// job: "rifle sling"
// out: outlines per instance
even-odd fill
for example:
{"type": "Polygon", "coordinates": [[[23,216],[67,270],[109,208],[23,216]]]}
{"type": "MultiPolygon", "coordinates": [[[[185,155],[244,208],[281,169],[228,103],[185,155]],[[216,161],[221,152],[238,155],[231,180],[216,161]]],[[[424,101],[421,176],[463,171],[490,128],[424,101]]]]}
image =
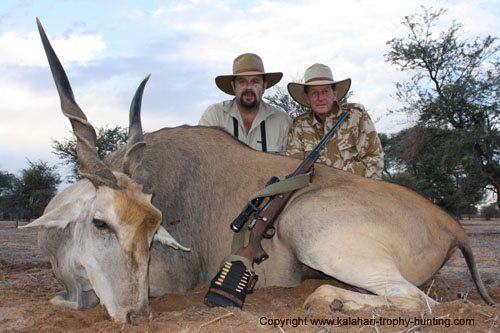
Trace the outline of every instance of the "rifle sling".
{"type": "MultiPolygon", "coordinates": [[[[304,173],[306,174],[301,174],[285,179],[284,180],[270,185],[255,193],[249,200],[242,211],[245,211],[248,206],[251,202],[253,200],[260,197],[269,197],[278,194],[295,191],[305,187],[310,184],[310,173],[304,173]]],[[[240,248],[244,246],[245,236],[245,231],[248,229],[244,226],[241,230],[233,235],[233,239],[231,249],[231,254],[235,254],[240,248]]]]}
{"type": "Polygon", "coordinates": [[[248,270],[250,272],[253,274],[255,271],[253,266],[249,259],[245,257],[233,254],[231,254],[222,260],[220,267],[221,268],[223,267],[226,262],[228,262],[241,261],[245,266],[248,270]]]}

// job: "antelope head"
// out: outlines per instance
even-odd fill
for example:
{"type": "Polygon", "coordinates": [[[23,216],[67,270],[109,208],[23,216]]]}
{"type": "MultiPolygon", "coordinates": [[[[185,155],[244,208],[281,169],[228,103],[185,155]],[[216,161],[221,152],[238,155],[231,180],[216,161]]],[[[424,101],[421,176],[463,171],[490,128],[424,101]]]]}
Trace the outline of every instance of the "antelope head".
{"type": "MultiPolygon", "coordinates": [[[[153,237],[162,242],[178,249],[190,251],[177,242],[161,225],[162,213],[151,204],[152,193],[151,182],[142,162],[142,156],[145,145],[140,116],[143,91],[149,78],[149,74],[139,86],[131,104],[129,134],[121,172],[114,172],[100,159],[96,151],[96,132],[76,102],[67,76],[50,43],[39,20],[37,19],[38,28],[60,99],[63,114],[70,120],[73,131],[77,139],[77,152],[80,165],[79,173],[85,178],[71,189],[58,194],[48,206],[43,216],[25,227],[35,227],[65,229],[72,225],[73,238],[71,246],[64,246],[65,260],[59,259],[57,266],[64,262],[73,260],[71,274],[79,275],[76,280],[82,280],[80,289],[89,284],[112,318],[121,322],[127,322],[136,315],[151,316],[151,311],[148,299],[148,264],[153,237]]],[[[53,303],[67,305],[68,299],[57,298],[53,303]]],[[[86,306],[76,301],[69,306],[77,308],[86,306]]]]}

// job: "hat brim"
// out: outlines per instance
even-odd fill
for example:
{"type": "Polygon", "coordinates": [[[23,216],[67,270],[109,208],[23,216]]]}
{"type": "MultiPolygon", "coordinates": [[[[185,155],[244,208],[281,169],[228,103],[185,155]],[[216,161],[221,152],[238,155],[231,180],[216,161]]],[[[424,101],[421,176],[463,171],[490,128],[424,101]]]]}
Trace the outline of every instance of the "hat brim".
{"type": "Polygon", "coordinates": [[[216,84],[219,89],[226,93],[235,96],[231,83],[234,77],[241,76],[264,75],[267,83],[267,89],[277,84],[283,77],[283,73],[279,72],[264,73],[260,72],[246,72],[242,73],[236,74],[217,76],[215,79],[216,84]]]}
{"type": "Polygon", "coordinates": [[[339,81],[321,80],[315,81],[311,83],[306,84],[302,83],[295,83],[293,82],[288,84],[287,88],[292,98],[301,105],[307,107],[311,107],[306,101],[304,97],[304,86],[310,86],[327,85],[336,84],[337,94],[337,100],[340,101],[344,97],[345,97],[349,90],[351,85],[351,79],[347,78],[347,79],[339,81]]]}

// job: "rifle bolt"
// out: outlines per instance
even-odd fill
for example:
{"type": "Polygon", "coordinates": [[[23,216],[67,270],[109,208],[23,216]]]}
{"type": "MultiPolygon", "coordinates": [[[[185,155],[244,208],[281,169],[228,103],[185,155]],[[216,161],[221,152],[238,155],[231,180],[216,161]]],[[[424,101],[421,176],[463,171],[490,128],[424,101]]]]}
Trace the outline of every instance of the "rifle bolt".
{"type": "Polygon", "coordinates": [[[267,217],[263,217],[262,220],[262,221],[267,222],[268,221],[267,217]]]}
{"type": "Polygon", "coordinates": [[[283,198],[283,195],[281,194],[280,193],[279,198],[283,198]]]}

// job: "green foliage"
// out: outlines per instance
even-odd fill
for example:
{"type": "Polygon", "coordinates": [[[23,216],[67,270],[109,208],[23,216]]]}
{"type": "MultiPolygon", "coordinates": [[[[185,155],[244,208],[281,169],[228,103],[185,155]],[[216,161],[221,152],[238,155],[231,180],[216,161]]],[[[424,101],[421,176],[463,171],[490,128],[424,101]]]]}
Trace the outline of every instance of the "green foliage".
{"type": "Polygon", "coordinates": [[[419,120],[437,126],[451,126],[455,128],[465,128],[474,125],[485,126],[499,121],[498,102],[497,98],[499,90],[500,77],[498,57],[499,49],[497,38],[489,36],[472,40],[460,40],[460,34],[461,24],[454,22],[449,29],[438,34],[433,31],[444,10],[433,12],[423,8],[424,14],[415,14],[405,17],[403,24],[410,30],[405,38],[394,38],[386,43],[392,48],[386,55],[385,59],[403,71],[412,71],[411,82],[397,84],[397,97],[405,106],[400,111],[418,116],[419,120]]]}
{"type": "Polygon", "coordinates": [[[385,153],[384,169],[381,176],[385,176],[389,178],[392,176],[392,172],[394,168],[394,162],[392,156],[387,154],[387,153],[391,148],[393,141],[390,136],[384,133],[378,133],[379,138],[381,142],[383,149],[385,153]]]}
{"type": "Polygon", "coordinates": [[[498,208],[496,203],[491,204],[486,206],[483,206],[480,211],[480,216],[485,219],[488,220],[495,218],[500,218],[500,211],[498,208]]]}
{"type": "Polygon", "coordinates": [[[9,214],[13,205],[11,200],[14,186],[17,179],[15,175],[9,173],[4,171],[0,171],[0,219],[6,219],[11,216],[9,214]]]}
{"type": "Polygon", "coordinates": [[[402,185],[409,188],[426,197],[429,198],[432,190],[429,185],[425,180],[418,180],[415,176],[408,172],[397,172],[391,175],[383,174],[382,179],[389,182],[402,185]]]}
{"type": "Polygon", "coordinates": [[[497,191],[500,187],[500,116],[498,100],[500,85],[500,48],[497,37],[489,36],[467,40],[461,38],[461,25],[455,21],[446,31],[435,32],[437,23],[446,10],[442,9],[435,11],[423,7],[423,13],[406,16],[403,24],[408,28],[406,37],[393,39],[387,42],[391,49],[386,55],[386,60],[402,70],[412,73],[410,82],[396,83],[397,92],[396,96],[403,105],[401,109],[391,112],[403,112],[417,120],[417,126],[399,133],[388,144],[386,151],[391,167],[409,172],[418,179],[428,181],[433,189],[430,194],[430,199],[455,213],[469,211],[484,197],[484,188],[488,185],[497,191]]]}
{"type": "Polygon", "coordinates": [[[9,173],[4,171],[0,171],[0,196],[4,195],[4,193],[7,193],[13,186],[14,181],[15,179],[15,175],[9,173]]]}
{"type": "Polygon", "coordinates": [[[3,218],[20,219],[24,219],[28,220],[41,216],[45,207],[52,198],[57,193],[57,186],[62,182],[55,166],[51,167],[45,162],[40,161],[36,162],[29,161],[29,168],[21,170],[20,174],[17,178],[14,174],[8,174],[4,172],[0,172],[2,181],[3,186],[0,191],[0,214],[3,218]]]}
{"type": "Polygon", "coordinates": [[[470,214],[484,197],[485,191],[485,180],[481,179],[482,175],[478,168],[470,168],[470,156],[473,152],[473,148],[469,143],[469,135],[458,130],[443,129],[432,127],[415,126],[393,135],[385,140],[386,163],[390,166],[394,176],[384,176],[388,180],[406,185],[427,197],[428,199],[458,216],[462,214],[470,214]],[[400,179],[402,174],[407,176],[400,179]]]}
{"type": "MultiPolygon", "coordinates": [[[[97,152],[100,158],[102,159],[110,153],[116,150],[127,141],[128,135],[128,129],[116,126],[111,128],[103,127],[97,129],[97,137],[96,142],[97,152]]],[[[72,173],[67,179],[70,183],[81,179],[81,176],[78,174],[79,164],[76,147],[77,142],[76,137],[72,136],[71,138],[67,138],[61,141],[59,141],[52,139],[52,151],[59,159],[64,160],[62,164],[71,166],[72,173]]]]}
{"type": "Polygon", "coordinates": [[[271,105],[286,112],[293,119],[305,112],[310,108],[305,107],[298,103],[289,95],[287,90],[285,86],[278,85],[270,89],[270,94],[269,92],[265,98],[264,96],[265,101],[271,105]]]}

